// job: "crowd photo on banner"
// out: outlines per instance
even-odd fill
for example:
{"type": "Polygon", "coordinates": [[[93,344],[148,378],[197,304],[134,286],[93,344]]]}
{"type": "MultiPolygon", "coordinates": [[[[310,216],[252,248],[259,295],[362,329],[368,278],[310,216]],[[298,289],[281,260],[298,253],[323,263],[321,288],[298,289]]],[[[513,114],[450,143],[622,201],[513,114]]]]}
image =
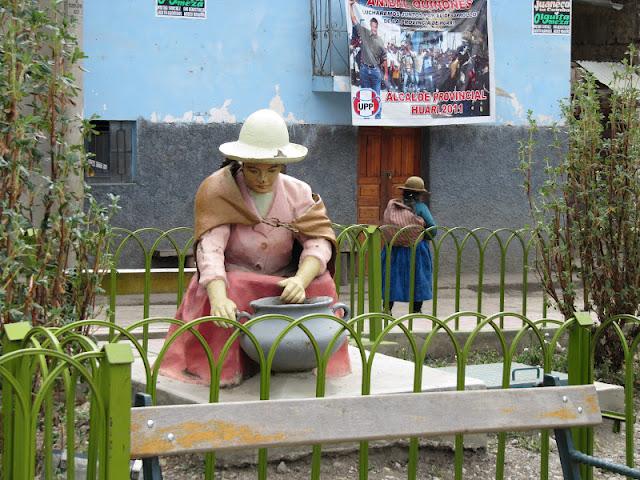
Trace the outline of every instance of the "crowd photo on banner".
{"type": "Polygon", "coordinates": [[[440,119],[439,124],[460,123],[453,119],[462,117],[477,121],[490,120],[492,116],[491,101],[492,97],[490,31],[487,0],[476,0],[472,2],[428,2],[435,5],[447,4],[461,9],[426,8],[417,10],[409,1],[405,8],[377,7],[386,3],[370,0],[345,0],[350,28],[349,36],[350,72],[353,99],[352,106],[354,124],[376,124],[397,125],[421,118],[440,119]]]}

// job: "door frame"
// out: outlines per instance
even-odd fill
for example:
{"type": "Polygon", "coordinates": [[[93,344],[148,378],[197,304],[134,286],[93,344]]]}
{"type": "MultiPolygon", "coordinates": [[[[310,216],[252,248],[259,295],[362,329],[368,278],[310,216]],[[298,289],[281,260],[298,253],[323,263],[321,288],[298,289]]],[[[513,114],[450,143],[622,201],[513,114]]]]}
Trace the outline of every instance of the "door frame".
{"type": "MultiPolygon", "coordinates": [[[[383,182],[382,177],[385,171],[384,159],[391,157],[387,152],[385,155],[385,141],[384,143],[385,132],[396,129],[419,129],[418,139],[419,157],[419,170],[418,174],[422,177],[425,183],[425,188],[430,191],[430,170],[429,166],[430,134],[429,129],[425,127],[407,127],[368,126],[364,127],[357,127],[357,133],[358,157],[356,167],[356,219],[359,223],[360,215],[360,182],[361,178],[360,171],[360,164],[363,160],[361,157],[361,137],[364,132],[370,132],[374,129],[380,129],[381,145],[381,157],[380,174],[381,178],[379,194],[381,198],[379,217],[379,223],[382,219],[382,215],[386,204],[382,205],[384,198],[393,198],[395,192],[389,192],[389,187],[388,182],[383,182]]],[[[428,199],[426,203],[431,203],[428,199]]]]}

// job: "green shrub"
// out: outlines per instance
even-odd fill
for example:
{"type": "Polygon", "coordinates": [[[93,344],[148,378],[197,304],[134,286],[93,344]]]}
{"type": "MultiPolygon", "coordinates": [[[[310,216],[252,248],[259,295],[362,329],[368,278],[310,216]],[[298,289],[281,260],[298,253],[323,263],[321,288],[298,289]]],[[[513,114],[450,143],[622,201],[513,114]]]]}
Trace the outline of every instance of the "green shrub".
{"type": "MultiPolygon", "coordinates": [[[[534,163],[536,122],[530,118],[530,137],[520,145],[520,158],[536,236],[537,257],[536,268],[544,289],[551,301],[568,320],[579,310],[595,312],[601,322],[620,314],[637,315],[640,302],[640,118],[638,114],[639,92],[637,82],[639,67],[632,63],[637,53],[632,47],[622,73],[616,75],[610,97],[603,99],[594,76],[582,71],[582,78],[574,86],[572,99],[562,106],[564,126],[556,131],[556,138],[542,167],[534,163]],[[538,189],[532,185],[532,171],[537,168],[544,168],[544,181],[538,189]],[[603,106],[608,102],[609,106],[606,114],[603,106]]],[[[596,363],[609,362],[613,369],[619,369],[625,358],[614,328],[609,328],[603,335],[597,351],[596,363]]],[[[640,332],[640,325],[629,322],[620,321],[628,342],[640,332]]]]}
{"type": "Polygon", "coordinates": [[[87,161],[82,136],[88,132],[89,123],[77,119],[74,110],[80,91],[73,76],[84,56],[75,37],[73,22],[61,11],[65,3],[57,1],[0,1],[0,318],[3,323],[27,320],[36,324],[55,325],[91,316],[103,271],[109,264],[106,245],[110,233],[109,220],[116,207],[115,198],[107,208],[98,204],[83,181],[87,161]]]}

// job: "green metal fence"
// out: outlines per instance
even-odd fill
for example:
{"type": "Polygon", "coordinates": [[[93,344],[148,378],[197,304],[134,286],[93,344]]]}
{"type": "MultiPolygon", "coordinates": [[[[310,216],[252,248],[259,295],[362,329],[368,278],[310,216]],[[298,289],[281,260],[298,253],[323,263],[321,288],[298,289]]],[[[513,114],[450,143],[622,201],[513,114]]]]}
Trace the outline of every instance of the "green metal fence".
{"type": "MultiPolygon", "coordinates": [[[[381,252],[386,250],[386,284],[389,284],[391,252],[401,238],[411,235],[413,239],[410,249],[413,259],[419,242],[425,241],[429,243],[433,256],[433,299],[431,303],[431,315],[440,317],[464,310],[487,312],[514,310],[526,316],[531,313],[531,296],[535,290],[539,304],[534,315],[546,318],[549,314],[546,300],[532,271],[534,250],[533,238],[528,230],[499,229],[494,231],[484,228],[440,227],[426,230],[415,226],[404,227],[392,236],[384,235],[390,226],[353,225],[349,226],[334,225],[340,251],[336,261],[336,287],[356,315],[371,312],[389,312],[388,290],[383,298],[381,252]],[[507,288],[518,294],[519,305],[506,308],[507,288]],[[454,292],[449,308],[443,308],[443,293],[454,292]]],[[[124,267],[123,253],[128,250],[130,255],[143,260],[143,318],[149,317],[154,278],[153,262],[154,254],[162,248],[172,251],[176,262],[176,305],[180,304],[186,285],[186,275],[191,273],[185,266],[188,253],[193,244],[192,231],[185,226],[165,231],[153,228],[144,228],[134,231],[115,229],[112,245],[114,266],[109,275],[109,299],[108,318],[114,323],[116,318],[118,282],[124,267]]],[[[377,317],[366,324],[362,322],[356,326],[359,334],[368,333],[373,339],[380,331],[382,323],[377,317]]],[[[414,294],[415,269],[411,269],[410,308],[412,314],[414,294]]],[[[452,327],[456,330],[461,329],[458,319],[452,327]]],[[[413,331],[413,323],[408,328],[413,331]]]]}
{"type": "MultiPolygon", "coordinates": [[[[326,368],[331,346],[322,353],[303,323],[318,317],[339,323],[356,350],[361,370],[361,395],[371,394],[374,361],[385,342],[392,341],[404,343],[413,366],[413,392],[424,390],[422,373],[437,339],[446,338],[456,369],[456,389],[465,390],[465,374],[481,335],[493,335],[502,361],[502,388],[509,388],[513,358],[524,345],[539,348],[545,373],[551,370],[552,358],[561,341],[567,344],[569,383],[592,383],[595,348],[605,329],[615,329],[625,356],[624,386],[625,411],[609,414],[625,423],[626,464],[632,466],[638,461],[634,437],[634,386],[637,379],[634,364],[640,342],[640,335],[627,344],[623,325],[640,323],[639,317],[619,316],[595,327],[584,314],[565,322],[547,317],[546,301],[539,292],[540,309],[533,313],[530,299],[537,283],[529,277],[534,242],[527,230],[440,228],[436,237],[432,231],[409,227],[389,233],[384,226],[353,225],[346,227],[336,226],[340,253],[336,263],[336,286],[356,315],[348,321],[331,316],[311,316],[296,320],[278,316],[259,317],[244,324],[227,321],[237,328],[218,359],[193,327],[215,320],[207,317],[184,324],[172,318],[150,318],[150,309],[155,277],[153,266],[154,253],[162,248],[174,250],[177,263],[176,306],[181,302],[189,271],[185,263],[193,242],[191,228],[178,228],[166,231],[150,228],[133,231],[118,229],[111,243],[115,266],[108,274],[109,297],[106,320],[75,322],[58,329],[31,328],[23,324],[7,325],[3,330],[0,376],[2,383],[2,473],[4,479],[32,478],[41,471],[45,478],[56,478],[53,463],[54,450],[64,448],[70,460],[81,450],[86,454],[89,478],[124,478],[129,465],[126,455],[129,435],[127,417],[131,402],[128,388],[118,388],[130,382],[131,347],[144,374],[144,388],[156,403],[159,366],[169,346],[181,333],[190,332],[197,337],[208,358],[212,379],[208,401],[219,402],[221,364],[232,342],[241,335],[249,335],[260,354],[258,400],[268,400],[271,395],[270,366],[285,330],[270,352],[263,352],[249,331],[252,324],[278,318],[290,321],[289,329],[302,328],[314,346],[317,365],[316,396],[323,397],[327,389],[326,368]],[[433,254],[434,296],[429,314],[412,313],[396,319],[389,314],[389,298],[382,293],[382,251],[388,252],[409,237],[412,259],[420,241],[428,241],[433,254]],[[122,277],[123,256],[129,248],[143,257],[143,308],[141,320],[127,326],[116,323],[118,284],[122,277]],[[172,324],[180,328],[168,339],[156,357],[150,349],[150,330],[172,324]],[[520,304],[515,312],[505,313],[510,274],[518,280],[520,304]],[[460,337],[461,319],[474,319],[467,335],[460,337]],[[88,409],[88,420],[75,413],[79,402],[88,409]],[[443,294],[453,292],[448,312],[443,306],[443,294]],[[107,342],[98,342],[94,336],[79,334],[97,330],[107,342]],[[472,306],[463,290],[473,286],[472,306]],[[488,314],[489,308],[503,313],[488,314]],[[82,436],[83,423],[89,434],[82,436]],[[417,328],[428,323],[429,329],[417,328]]],[[[419,441],[410,438],[407,454],[409,479],[416,478],[423,467],[418,460],[419,441]]],[[[539,479],[549,479],[549,432],[542,432],[539,479]]],[[[495,478],[505,478],[506,435],[499,434],[495,478]]],[[[463,479],[463,436],[456,436],[454,448],[455,479],[463,479]]],[[[577,447],[590,454],[594,444],[593,431],[584,429],[575,433],[577,447]]],[[[369,445],[366,441],[360,444],[359,478],[368,479],[369,445]]],[[[319,478],[323,446],[311,446],[312,478],[319,478]]],[[[261,450],[258,456],[258,478],[267,478],[267,451],[261,450]]],[[[214,451],[205,456],[205,478],[212,479],[216,464],[214,451]]],[[[74,478],[74,461],[67,460],[66,478],[74,478]]],[[[587,479],[593,474],[585,466],[583,474],[587,479]]],[[[386,267],[388,285],[389,262],[386,267]]]]}
{"type": "MultiPolygon", "coordinates": [[[[33,479],[38,472],[48,479],[57,478],[53,461],[54,437],[64,431],[64,441],[59,442],[64,448],[68,459],[75,459],[77,440],[86,445],[87,478],[120,479],[129,477],[129,460],[127,454],[130,442],[129,431],[131,401],[130,386],[130,365],[133,360],[130,349],[126,344],[107,344],[101,348],[90,338],[77,334],[74,325],[65,330],[48,329],[40,327],[30,328],[25,322],[4,326],[0,362],[0,378],[2,386],[2,479],[33,479]],[[87,438],[77,439],[78,425],[76,403],[79,386],[85,388],[89,414],[87,438]]],[[[67,461],[66,478],[76,479],[74,460],[67,461]]]]}
{"type": "MultiPolygon", "coordinates": [[[[502,388],[509,388],[513,358],[523,345],[534,346],[542,352],[544,372],[551,371],[552,357],[561,339],[568,337],[569,383],[590,383],[593,379],[595,344],[608,327],[617,330],[625,356],[625,386],[626,463],[631,466],[640,459],[634,443],[634,355],[639,354],[640,334],[628,344],[623,334],[624,324],[640,324],[640,318],[631,316],[616,317],[595,328],[585,316],[564,322],[548,319],[533,321],[519,313],[499,313],[489,316],[474,312],[461,312],[442,318],[426,314],[412,314],[399,318],[376,312],[362,314],[348,321],[328,315],[312,315],[296,320],[276,315],[255,318],[244,324],[221,319],[203,318],[184,324],[170,318],[147,318],[125,328],[107,321],[90,320],[73,323],[57,329],[31,328],[24,324],[8,325],[3,331],[3,353],[0,359],[3,429],[2,468],[5,479],[32,479],[36,472],[42,472],[45,478],[56,478],[52,466],[53,448],[66,448],[68,460],[76,454],[74,432],[79,427],[75,412],[79,385],[85,390],[89,409],[89,431],[83,440],[91,474],[88,478],[126,478],[129,431],[128,414],[131,404],[129,391],[131,354],[133,350],[144,373],[144,390],[157,402],[159,366],[170,344],[182,333],[190,332],[198,338],[208,358],[212,381],[209,390],[209,402],[218,402],[220,397],[219,381],[222,363],[231,344],[241,335],[247,335],[259,352],[259,389],[255,393],[257,399],[268,401],[271,395],[271,365],[280,342],[291,329],[300,328],[305,332],[314,348],[317,364],[316,397],[325,397],[327,387],[326,369],[332,345],[322,352],[304,324],[313,319],[322,318],[339,324],[342,329],[333,339],[334,344],[343,332],[348,332],[361,368],[360,388],[362,396],[370,394],[375,381],[373,365],[384,342],[390,339],[397,341],[399,335],[408,347],[413,369],[413,391],[418,392],[430,386],[422,384],[425,364],[436,337],[446,337],[455,356],[457,390],[465,390],[465,374],[480,335],[486,327],[495,335],[503,361],[502,388]],[[214,320],[227,322],[236,329],[217,358],[194,327],[214,320]],[[274,319],[287,320],[290,324],[268,352],[263,351],[250,331],[250,326],[274,319]],[[155,324],[175,324],[180,326],[155,356],[141,334],[155,324]],[[379,335],[366,343],[358,333],[358,325],[373,318],[383,321],[379,335]],[[454,324],[463,316],[475,316],[477,324],[464,341],[455,333],[454,324]],[[434,328],[422,338],[409,330],[409,322],[424,318],[432,323],[434,328]],[[113,332],[108,344],[102,345],[94,338],[77,334],[90,328],[113,332]],[[507,337],[499,323],[507,318],[515,318],[523,324],[513,337],[507,337]],[[54,431],[65,430],[65,439],[54,441],[54,431]],[[55,416],[57,402],[64,406],[65,416],[55,416]],[[544,325],[555,327],[550,336],[544,325]]],[[[419,462],[419,439],[411,438],[407,449],[408,479],[416,479],[425,465],[419,462]]],[[[463,435],[455,437],[453,465],[456,479],[464,478],[463,435]]],[[[540,479],[549,479],[549,435],[546,431],[541,434],[540,479]]],[[[495,478],[505,479],[506,434],[499,434],[495,478]]],[[[593,450],[594,438],[592,430],[584,429],[575,433],[577,447],[588,454],[593,450]]],[[[320,478],[323,445],[309,446],[311,457],[311,478],[320,478]]],[[[370,445],[365,440],[360,444],[359,479],[368,479],[370,445]]],[[[204,478],[212,479],[216,468],[215,452],[209,452],[205,458],[204,478]]],[[[258,478],[267,479],[267,450],[261,449],[258,455],[258,478]]],[[[65,477],[75,478],[70,459],[65,477]]],[[[584,478],[591,478],[591,472],[585,467],[584,478]]]]}

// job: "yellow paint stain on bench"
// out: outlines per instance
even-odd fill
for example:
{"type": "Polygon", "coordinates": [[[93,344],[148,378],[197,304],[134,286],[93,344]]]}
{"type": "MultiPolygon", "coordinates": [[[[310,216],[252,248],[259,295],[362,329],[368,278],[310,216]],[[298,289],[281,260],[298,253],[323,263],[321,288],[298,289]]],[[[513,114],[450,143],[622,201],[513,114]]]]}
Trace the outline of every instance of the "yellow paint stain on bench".
{"type": "Polygon", "coordinates": [[[222,443],[226,445],[230,443],[242,445],[248,443],[258,443],[280,441],[284,440],[287,436],[283,433],[276,433],[267,435],[256,432],[251,428],[245,425],[219,421],[215,421],[205,424],[201,424],[193,422],[183,424],[182,428],[186,430],[197,430],[192,433],[188,434],[181,439],[181,445],[189,448],[199,443],[204,442],[210,444],[215,442],[222,443]]]}
{"type": "Polygon", "coordinates": [[[286,433],[263,434],[246,425],[220,421],[210,421],[205,423],[193,422],[186,422],[167,428],[159,429],[152,434],[151,438],[143,439],[132,448],[132,455],[150,455],[161,454],[165,452],[178,452],[184,450],[212,450],[219,447],[232,445],[241,446],[248,444],[265,443],[286,440],[286,433]],[[173,442],[168,441],[166,436],[171,432],[176,436],[173,442]]]}
{"type": "Polygon", "coordinates": [[[582,407],[585,413],[593,414],[599,412],[599,403],[597,395],[587,395],[581,401],[579,399],[573,402],[573,408],[566,407],[543,414],[539,418],[556,418],[562,420],[573,420],[582,415],[577,412],[577,407],[582,407]]]}
{"type": "Polygon", "coordinates": [[[600,410],[599,403],[597,396],[598,395],[590,395],[585,398],[585,402],[587,406],[589,413],[595,413],[599,411],[600,410]]]}
{"type": "Polygon", "coordinates": [[[541,414],[539,418],[554,418],[562,420],[573,420],[577,418],[577,412],[572,410],[568,408],[562,408],[557,410],[552,411],[541,414]]]}

